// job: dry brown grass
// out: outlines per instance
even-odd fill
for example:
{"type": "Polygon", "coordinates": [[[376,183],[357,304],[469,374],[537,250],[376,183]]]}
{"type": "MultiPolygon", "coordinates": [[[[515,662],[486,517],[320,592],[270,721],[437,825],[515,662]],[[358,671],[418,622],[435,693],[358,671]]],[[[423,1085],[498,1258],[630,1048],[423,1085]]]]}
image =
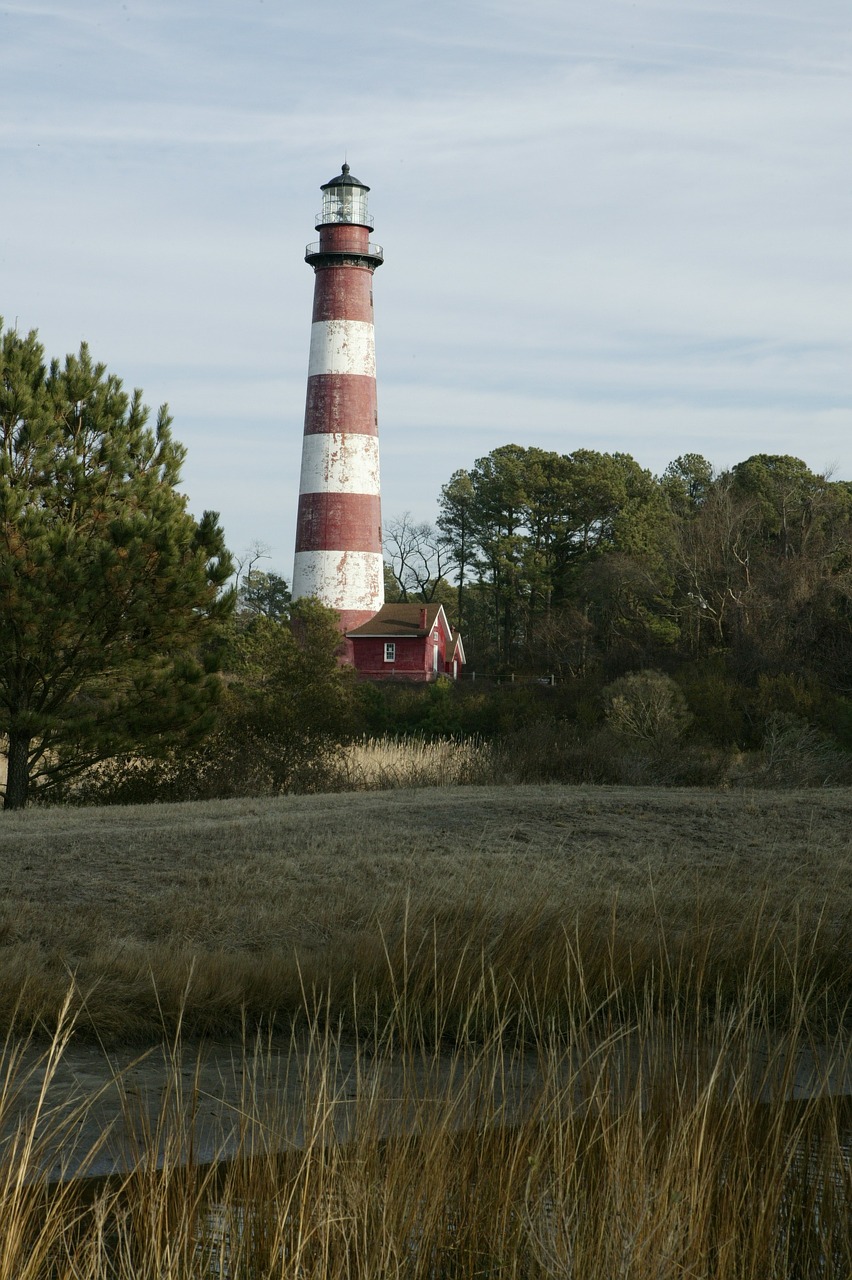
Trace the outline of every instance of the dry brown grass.
{"type": "MultiPolygon", "coordinates": [[[[767,1076],[766,1041],[745,1013],[709,1016],[700,1047],[680,1017],[663,1017],[646,1007],[633,1022],[605,1034],[587,1011],[580,973],[579,998],[563,1031],[542,1035],[532,1071],[513,1016],[484,981],[469,996],[470,1025],[492,1025],[491,1036],[465,1040],[450,1053],[426,1046],[412,1029],[403,999],[378,1023],[343,1081],[336,1070],[341,1041],[326,1019],[309,1025],[299,1139],[287,1150],[292,1118],[284,1101],[258,1111],[253,1080],[262,1068],[247,1047],[246,1113],[268,1137],[258,1143],[246,1133],[238,1153],[220,1168],[194,1160],[190,1126],[200,1101],[176,1071],[154,1128],[144,1134],[129,1171],[105,1182],[48,1187],[40,1170],[46,1133],[36,1113],[19,1129],[16,1145],[0,1154],[0,1280],[207,1280],[216,1275],[242,1280],[388,1280],[472,1280],[477,1276],[524,1280],[847,1280],[852,1271],[852,1180],[849,1175],[850,1100],[786,1101],[792,1054],[783,1050],[772,1066],[782,1085],[769,1100],[761,1096],[767,1076]],[[625,1073],[625,1042],[636,1044],[633,1069],[625,1073]]],[[[0,1091],[0,1128],[14,1099],[14,1062],[0,1091]]],[[[749,990],[745,1001],[765,1022],[770,1012],[758,991],[749,990]]],[[[804,1026],[795,1018],[788,1044],[800,1042],[804,1026]]]]}
{"type": "Polygon", "coordinates": [[[73,977],[78,1027],[114,1040],[151,1038],[174,1026],[181,1003],[189,1031],[233,1031],[247,1018],[299,1016],[306,999],[351,1019],[353,983],[366,1009],[390,1009],[399,996],[396,974],[404,973],[408,1004],[447,1034],[466,1021],[469,996],[485,974],[504,1004],[529,1025],[569,1011],[578,970],[597,1008],[630,1013],[649,999],[660,1007],[736,1006],[747,983],[763,992],[778,1020],[787,1016],[795,987],[807,992],[812,1015],[838,1021],[852,993],[850,930],[852,794],[845,790],[777,794],[540,786],[378,792],[130,808],[41,810],[0,815],[0,1020],[50,1030],[73,977]]]}
{"type": "Polygon", "coordinates": [[[443,739],[370,737],[346,745],[341,751],[337,765],[337,790],[385,790],[397,788],[454,786],[488,781],[493,771],[493,746],[487,742],[471,738],[459,740],[443,739]]]}
{"type": "MultiPolygon", "coordinates": [[[[121,1039],[246,1026],[274,1013],[294,1027],[303,1066],[297,1139],[288,1096],[261,1113],[251,1041],[242,1047],[244,1142],[223,1166],[197,1163],[191,1132],[201,1101],[178,1067],[127,1174],[93,1185],[48,1186],[42,1171],[56,1145],[50,1095],[22,1122],[20,1039],[11,1033],[0,1056],[0,1133],[17,1135],[0,1149],[0,1280],[202,1280],[226,1275],[237,1280],[471,1280],[475,1276],[541,1280],[847,1280],[852,1271],[852,1180],[849,1163],[850,1100],[826,1095],[792,1102],[799,1054],[822,1041],[818,1063],[849,1068],[848,1026],[852,795],[846,791],[760,794],[552,786],[373,792],[121,809],[45,810],[0,816],[3,916],[0,937],[0,996],[6,1025],[55,1028],[48,1077],[72,1029],[121,1039]]],[[[60,1123],[82,1133],[87,1101],[60,1123]]]]}

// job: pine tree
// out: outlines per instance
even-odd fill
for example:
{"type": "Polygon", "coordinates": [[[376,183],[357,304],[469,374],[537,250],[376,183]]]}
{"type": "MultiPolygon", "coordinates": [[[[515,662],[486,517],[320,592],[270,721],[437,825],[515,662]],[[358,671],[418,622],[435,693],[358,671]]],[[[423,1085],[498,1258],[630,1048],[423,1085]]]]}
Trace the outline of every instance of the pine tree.
{"type": "Polygon", "coordinates": [[[278,621],[287,617],[291,596],[289,587],[285,579],[276,573],[262,571],[253,567],[243,578],[237,591],[237,615],[244,620],[262,616],[278,621]]]}
{"type": "Polygon", "coordinates": [[[101,758],[155,740],[161,745],[208,726],[219,689],[210,647],[217,627],[233,608],[233,593],[222,590],[232,568],[215,512],[194,520],[176,487],[186,450],[172,438],[167,408],[161,407],[152,431],[140,390],[128,395],[117,377],[92,360],[87,347],[48,368],[35,331],[23,338],[0,324],[0,736],[5,736],[8,764],[4,806],[23,808],[36,785],[41,794],[101,758]]]}

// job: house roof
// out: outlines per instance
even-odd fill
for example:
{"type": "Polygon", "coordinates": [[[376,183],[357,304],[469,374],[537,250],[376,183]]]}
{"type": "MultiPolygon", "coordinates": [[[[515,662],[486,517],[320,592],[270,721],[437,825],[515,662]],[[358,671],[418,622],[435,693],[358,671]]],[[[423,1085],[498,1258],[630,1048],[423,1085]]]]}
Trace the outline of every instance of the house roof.
{"type": "Polygon", "coordinates": [[[455,656],[464,666],[466,663],[466,659],[462,639],[460,632],[454,630],[452,634],[452,642],[449,656],[451,661],[455,656]]]}
{"type": "Polygon", "coordinates": [[[346,633],[348,638],[371,637],[424,637],[430,634],[436,624],[439,620],[448,638],[453,634],[442,604],[397,603],[384,605],[371,619],[346,633]]]}

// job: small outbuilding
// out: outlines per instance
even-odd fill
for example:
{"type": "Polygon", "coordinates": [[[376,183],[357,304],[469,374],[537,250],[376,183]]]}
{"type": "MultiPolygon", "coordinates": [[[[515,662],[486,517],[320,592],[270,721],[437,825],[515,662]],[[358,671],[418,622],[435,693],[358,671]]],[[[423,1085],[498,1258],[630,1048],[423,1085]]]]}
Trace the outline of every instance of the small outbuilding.
{"type": "Polygon", "coordinates": [[[346,632],[346,639],[350,642],[353,665],[360,676],[374,680],[395,678],[416,681],[433,681],[443,674],[457,680],[465,660],[461,637],[450,625],[443,606],[439,604],[386,604],[368,621],[346,632]]]}

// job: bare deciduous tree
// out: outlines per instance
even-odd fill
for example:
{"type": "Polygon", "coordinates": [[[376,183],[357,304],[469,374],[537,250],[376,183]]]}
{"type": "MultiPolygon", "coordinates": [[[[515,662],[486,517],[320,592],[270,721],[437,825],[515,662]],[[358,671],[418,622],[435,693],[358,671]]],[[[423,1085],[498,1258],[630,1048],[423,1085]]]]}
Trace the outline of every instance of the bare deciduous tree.
{"type": "Polygon", "coordinates": [[[448,549],[441,541],[437,530],[428,522],[415,523],[409,511],[393,518],[386,523],[384,533],[384,551],[402,601],[417,600],[429,603],[434,599],[448,569],[450,557],[448,549]]]}

